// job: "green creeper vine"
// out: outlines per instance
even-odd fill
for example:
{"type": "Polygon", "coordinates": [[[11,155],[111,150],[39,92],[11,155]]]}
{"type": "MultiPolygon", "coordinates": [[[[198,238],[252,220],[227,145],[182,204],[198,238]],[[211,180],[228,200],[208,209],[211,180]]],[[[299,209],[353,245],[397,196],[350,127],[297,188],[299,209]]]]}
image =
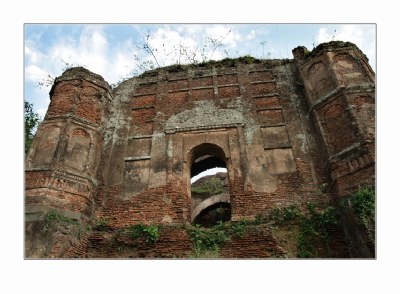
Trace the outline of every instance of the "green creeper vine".
{"type": "Polygon", "coordinates": [[[325,249],[329,254],[328,237],[328,230],[330,226],[338,224],[338,215],[336,209],[332,207],[329,207],[321,211],[317,210],[314,204],[308,202],[307,207],[307,213],[302,213],[298,207],[294,205],[282,208],[275,208],[272,212],[271,218],[278,224],[289,223],[298,223],[300,231],[297,243],[297,257],[304,258],[315,257],[317,254],[317,244],[324,243],[325,249]]]}
{"type": "Polygon", "coordinates": [[[371,187],[367,187],[365,188],[361,188],[355,192],[351,195],[350,200],[351,206],[358,221],[364,226],[368,233],[371,238],[374,239],[375,223],[375,190],[371,187]]]}

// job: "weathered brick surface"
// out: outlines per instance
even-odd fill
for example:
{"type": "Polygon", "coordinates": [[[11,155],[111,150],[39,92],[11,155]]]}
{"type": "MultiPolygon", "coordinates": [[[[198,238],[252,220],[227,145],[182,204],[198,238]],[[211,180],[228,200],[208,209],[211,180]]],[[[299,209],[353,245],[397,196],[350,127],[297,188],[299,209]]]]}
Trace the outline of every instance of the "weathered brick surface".
{"type": "Polygon", "coordinates": [[[188,87],[188,80],[186,79],[182,80],[169,81],[168,86],[168,87],[170,90],[171,91],[187,89],[188,87]]]}
{"type": "Polygon", "coordinates": [[[60,82],[59,86],[55,90],[52,97],[47,114],[50,115],[62,115],[67,114],[72,112],[75,107],[78,100],[78,88],[79,82],[72,83],[68,81],[63,81],[65,82],[60,82]]]}
{"type": "Polygon", "coordinates": [[[212,88],[205,88],[207,89],[201,88],[203,89],[193,89],[192,92],[192,99],[195,100],[199,100],[210,99],[214,98],[214,89],[212,88]]]}
{"type": "Polygon", "coordinates": [[[326,139],[330,154],[333,155],[337,153],[350,146],[357,141],[357,135],[356,131],[352,127],[352,120],[348,112],[340,101],[337,103],[332,103],[327,105],[318,111],[318,116],[322,118],[321,120],[321,124],[323,135],[326,139]]]}
{"type": "MultiPolygon", "coordinates": [[[[183,257],[191,247],[187,234],[179,225],[191,222],[191,209],[190,180],[192,167],[213,157],[210,164],[226,165],[232,220],[253,219],[260,213],[267,213],[277,206],[296,204],[304,207],[307,202],[313,202],[322,207],[333,203],[334,197],[342,197],[359,185],[374,184],[375,140],[375,120],[374,75],[366,64],[356,65],[352,63],[355,57],[364,58],[356,47],[333,48],[321,46],[311,57],[305,58],[298,54],[296,60],[266,60],[246,64],[231,62],[187,67],[179,66],[152,71],[127,81],[112,90],[100,76],[79,68],[66,71],[56,82],[51,92],[52,100],[45,120],[42,124],[27,159],[26,188],[26,206],[78,212],[91,220],[108,219],[110,232],[94,231],[68,249],[55,248],[51,256],[63,257],[183,257]],[[131,243],[124,239],[112,244],[112,232],[138,223],[170,225],[159,242],[151,246],[131,243]],[[328,185],[324,194],[319,188],[328,185]]],[[[267,257],[282,254],[267,229],[259,236],[252,230],[244,240],[233,240],[220,250],[223,257],[267,257]]]]}
{"type": "Polygon", "coordinates": [[[89,237],[88,241],[87,250],[84,256],[86,258],[170,258],[187,258],[192,251],[192,244],[186,230],[178,226],[162,226],[159,230],[159,238],[154,244],[146,242],[145,238],[132,239],[128,234],[118,233],[114,229],[108,232],[96,231],[89,237]]]}
{"type": "Polygon", "coordinates": [[[217,83],[218,85],[222,85],[237,84],[238,82],[237,74],[235,73],[236,74],[219,75],[217,77],[217,83]]]}
{"type": "MultiPolygon", "coordinates": [[[[114,229],[110,227],[102,230],[96,230],[89,235],[85,235],[77,246],[70,248],[65,255],[65,258],[132,258],[136,259],[145,258],[189,258],[195,256],[193,245],[188,232],[189,229],[179,225],[164,225],[159,227],[158,233],[159,237],[155,243],[146,242],[145,237],[133,238],[129,235],[129,229],[123,230],[114,229]]],[[[243,236],[237,236],[233,235],[219,247],[218,254],[218,258],[262,258],[271,257],[278,258],[283,256],[285,252],[278,244],[271,232],[270,228],[265,225],[254,225],[246,227],[243,236]]],[[[54,250],[60,250],[58,245],[54,250]]]]}
{"type": "Polygon", "coordinates": [[[130,106],[132,107],[130,108],[138,108],[150,106],[154,105],[156,98],[157,97],[153,94],[154,95],[150,95],[136,96],[132,97],[132,101],[133,101],[130,106]]]}
{"type": "Polygon", "coordinates": [[[273,75],[272,71],[268,70],[265,70],[261,71],[255,71],[249,72],[249,76],[250,80],[257,82],[258,81],[264,81],[273,80],[273,75]]]}
{"type": "Polygon", "coordinates": [[[266,225],[259,225],[257,226],[251,226],[247,227],[243,237],[237,236],[233,236],[230,240],[225,242],[221,247],[219,251],[221,258],[262,258],[275,257],[273,258],[283,257],[284,251],[278,244],[276,240],[271,233],[270,228],[266,225]]]}
{"type": "Polygon", "coordinates": [[[254,99],[256,105],[258,109],[270,109],[279,108],[280,106],[279,97],[277,96],[267,96],[269,97],[263,96],[261,96],[254,99]]]}
{"type": "Polygon", "coordinates": [[[259,110],[258,113],[260,118],[260,122],[263,124],[268,125],[275,125],[284,123],[284,120],[282,112],[280,109],[276,110],[275,109],[273,110],[259,110]]]}
{"type": "Polygon", "coordinates": [[[255,82],[251,84],[251,92],[253,96],[265,95],[268,94],[275,93],[276,91],[276,86],[275,82],[267,82],[261,81],[263,82],[255,82]]]}
{"type": "Polygon", "coordinates": [[[240,95],[240,90],[238,86],[227,86],[223,87],[219,87],[218,89],[218,93],[220,98],[226,98],[239,97],[240,95]]]}
{"type": "Polygon", "coordinates": [[[194,88],[199,87],[204,87],[213,86],[213,78],[212,76],[210,77],[194,77],[192,80],[191,86],[194,88]]]}

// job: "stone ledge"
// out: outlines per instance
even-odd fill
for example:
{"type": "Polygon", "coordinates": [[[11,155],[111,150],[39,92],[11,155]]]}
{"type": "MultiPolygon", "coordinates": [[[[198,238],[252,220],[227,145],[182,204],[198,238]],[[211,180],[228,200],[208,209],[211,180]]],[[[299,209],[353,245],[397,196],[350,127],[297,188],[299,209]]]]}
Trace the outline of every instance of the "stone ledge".
{"type": "Polygon", "coordinates": [[[275,146],[271,146],[265,145],[263,146],[264,150],[280,149],[291,149],[292,147],[292,145],[290,144],[280,144],[275,146]]]}
{"type": "Polygon", "coordinates": [[[276,110],[282,110],[282,106],[279,106],[279,107],[263,108],[257,108],[256,110],[257,112],[261,111],[276,110]]]}
{"type": "Polygon", "coordinates": [[[233,84],[230,84],[218,85],[217,88],[232,87],[237,87],[240,85],[237,83],[233,84]]]}
{"type": "Polygon", "coordinates": [[[179,132],[192,131],[208,129],[212,129],[231,128],[235,128],[239,126],[243,126],[246,124],[244,123],[235,123],[233,124],[224,124],[211,126],[207,126],[191,127],[182,128],[176,127],[178,128],[173,128],[165,129],[165,133],[167,134],[171,134],[179,132]]]}
{"type": "Polygon", "coordinates": [[[147,106],[137,107],[131,107],[132,112],[133,111],[147,109],[155,108],[155,106],[151,105],[147,106]]]}
{"type": "Polygon", "coordinates": [[[125,159],[123,160],[128,161],[135,161],[146,160],[150,160],[151,158],[151,156],[142,156],[138,157],[125,157],[125,159]]]}
{"type": "Polygon", "coordinates": [[[253,99],[267,98],[270,97],[279,97],[279,93],[270,93],[272,94],[268,94],[260,95],[252,96],[253,99]]]}
{"type": "Polygon", "coordinates": [[[364,92],[369,89],[371,90],[375,89],[374,85],[370,83],[365,83],[363,84],[352,85],[344,86],[339,86],[334,89],[325,95],[321,97],[316,99],[310,107],[310,112],[314,111],[317,108],[319,108],[325,104],[326,102],[339,97],[339,94],[364,92]]]}
{"type": "Polygon", "coordinates": [[[254,81],[249,84],[253,84],[251,85],[256,84],[272,83],[276,83],[276,79],[272,79],[274,80],[266,80],[258,81],[254,81]]]}
{"type": "Polygon", "coordinates": [[[136,135],[138,136],[133,136],[127,139],[138,139],[151,138],[154,136],[152,135],[136,135]]]}
{"type": "Polygon", "coordinates": [[[52,210],[54,210],[58,212],[68,218],[78,220],[78,221],[82,219],[89,220],[86,216],[79,212],[68,210],[62,210],[49,206],[37,205],[39,206],[32,206],[26,207],[25,212],[25,222],[43,220],[45,214],[52,210]]]}
{"type": "Polygon", "coordinates": [[[214,86],[204,86],[202,87],[192,87],[192,90],[196,90],[207,89],[214,89],[214,86]]]}
{"type": "Polygon", "coordinates": [[[100,124],[94,123],[85,119],[71,114],[66,114],[68,115],[48,115],[45,120],[45,123],[48,124],[48,123],[58,119],[59,120],[62,122],[69,119],[75,121],[73,122],[81,126],[88,127],[95,131],[99,131],[100,127],[100,124]]]}
{"type": "Polygon", "coordinates": [[[339,158],[343,155],[344,155],[351,152],[356,149],[359,149],[361,145],[359,144],[361,143],[356,143],[352,145],[333,155],[329,157],[329,162],[331,163],[335,163],[343,159],[339,158]]]}
{"type": "Polygon", "coordinates": [[[134,98],[146,96],[156,96],[156,93],[146,93],[142,94],[134,94],[130,96],[130,98],[134,98]]]}

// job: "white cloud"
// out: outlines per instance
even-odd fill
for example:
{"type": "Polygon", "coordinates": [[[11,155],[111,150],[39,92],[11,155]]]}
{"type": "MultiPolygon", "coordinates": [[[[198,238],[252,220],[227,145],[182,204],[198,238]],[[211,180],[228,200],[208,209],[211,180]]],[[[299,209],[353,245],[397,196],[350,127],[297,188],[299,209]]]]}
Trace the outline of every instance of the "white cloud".
{"type": "MultiPolygon", "coordinates": [[[[150,36],[148,42],[151,47],[154,51],[155,59],[149,54],[144,54],[142,49],[142,59],[152,60],[156,59],[160,66],[165,66],[178,63],[183,64],[187,63],[207,61],[211,59],[218,60],[227,57],[227,51],[231,51],[235,49],[242,49],[238,44],[245,40],[246,36],[240,34],[238,29],[234,26],[224,25],[185,25],[179,26],[165,25],[160,27],[154,32],[150,32],[150,36]],[[218,42],[222,42],[222,46],[216,46],[218,42]]],[[[254,38],[257,32],[255,30],[249,38],[254,38]]],[[[145,34],[142,29],[143,38],[145,38],[145,34]]],[[[145,40],[141,42],[143,44],[145,40]]]]}
{"type": "Polygon", "coordinates": [[[38,110],[37,108],[37,113],[41,118],[42,119],[43,119],[47,111],[47,107],[46,109],[44,108],[39,108],[38,110]]]}
{"type": "Polygon", "coordinates": [[[231,48],[235,48],[237,46],[237,42],[239,42],[242,40],[242,36],[235,30],[225,26],[221,25],[217,25],[210,28],[206,31],[207,35],[215,39],[221,41],[222,39],[222,44],[223,44],[231,48]]]}
{"type": "Polygon", "coordinates": [[[43,80],[47,78],[48,74],[44,69],[42,69],[35,65],[31,64],[25,68],[25,78],[29,81],[36,83],[43,80]]]}
{"type": "Polygon", "coordinates": [[[255,38],[257,34],[255,30],[251,30],[249,34],[246,36],[246,40],[249,41],[255,38]]]}
{"type": "Polygon", "coordinates": [[[33,63],[37,63],[41,62],[42,58],[43,58],[43,54],[40,52],[34,49],[27,45],[25,47],[25,55],[28,62],[33,63]]]}
{"type": "Polygon", "coordinates": [[[151,47],[157,50],[156,56],[157,60],[160,65],[168,65],[176,63],[188,63],[188,57],[196,54],[197,42],[191,37],[174,29],[167,27],[162,27],[157,30],[153,36],[149,39],[149,43],[151,47]]]}

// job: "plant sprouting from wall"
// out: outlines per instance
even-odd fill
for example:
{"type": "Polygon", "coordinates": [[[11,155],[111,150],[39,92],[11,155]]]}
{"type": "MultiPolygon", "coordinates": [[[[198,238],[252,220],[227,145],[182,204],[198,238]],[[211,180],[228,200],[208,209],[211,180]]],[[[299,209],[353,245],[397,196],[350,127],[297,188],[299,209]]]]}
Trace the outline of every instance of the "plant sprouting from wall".
{"type": "Polygon", "coordinates": [[[355,192],[351,195],[350,200],[351,206],[358,221],[360,223],[364,226],[368,233],[369,237],[373,240],[375,240],[375,192],[374,188],[370,187],[366,187],[364,188],[360,188],[355,192]]]}
{"type": "Polygon", "coordinates": [[[224,223],[220,221],[214,226],[210,228],[203,228],[199,225],[196,225],[188,230],[189,235],[193,245],[194,253],[192,257],[199,258],[212,258],[219,257],[219,250],[222,245],[233,238],[238,238],[243,239],[247,231],[249,223],[245,219],[240,221],[231,223],[224,223]]]}
{"type": "Polygon", "coordinates": [[[219,36],[213,36],[209,35],[205,36],[204,41],[196,45],[185,43],[181,40],[174,44],[163,44],[159,46],[152,44],[153,35],[151,32],[147,32],[144,37],[142,43],[137,44],[136,49],[133,56],[136,68],[132,70],[131,75],[135,76],[146,71],[175,64],[179,65],[184,64],[197,64],[210,61],[218,51],[223,56],[228,56],[228,51],[225,47],[224,40],[233,32],[229,29],[227,32],[219,36]]]}
{"type": "Polygon", "coordinates": [[[289,224],[293,227],[298,225],[299,234],[297,242],[297,257],[303,258],[316,257],[318,256],[318,251],[322,245],[324,252],[324,254],[329,255],[330,251],[328,242],[329,230],[332,226],[336,225],[339,223],[337,210],[333,207],[328,207],[323,210],[317,210],[316,206],[312,203],[307,203],[307,212],[305,213],[300,210],[298,206],[294,205],[282,208],[276,208],[272,211],[271,218],[278,225],[289,224]]]}
{"type": "Polygon", "coordinates": [[[62,226],[70,225],[79,226],[80,229],[80,224],[77,220],[67,217],[63,215],[59,212],[54,210],[52,210],[45,214],[44,219],[44,224],[43,231],[44,233],[48,232],[51,228],[53,228],[57,230],[62,226]]]}
{"type": "Polygon", "coordinates": [[[153,244],[158,240],[159,236],[159,230],[158,226],[154,225],[145,225],[141,223],[132,226],[128,229],[128,233],[129,235],[132,239],[145,238],[146,243],[151,243],[153,244]]]}

